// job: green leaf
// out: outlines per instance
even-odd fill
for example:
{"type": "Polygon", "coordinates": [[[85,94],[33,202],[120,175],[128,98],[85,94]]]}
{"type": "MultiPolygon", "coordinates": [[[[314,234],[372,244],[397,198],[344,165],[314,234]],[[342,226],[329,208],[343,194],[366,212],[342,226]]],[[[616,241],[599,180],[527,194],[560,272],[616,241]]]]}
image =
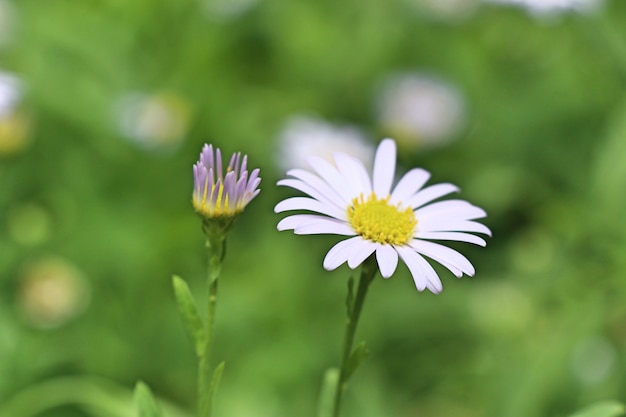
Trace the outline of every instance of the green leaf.
{"type": "Polygon", "coordinates": [[[608,205],[608,209],[617,210],[623,209],[623,200],[614,196],[621,195],[626,187],[626,100],[616,107],[616,109],[610,115],[606,137],[603,144],[598,149],[595,164],[594,177],[596,197],[601,200],[602,207],[608,205]]]}
{"type": "Polygon", "coordinates": [[[576,413],[571,415],[570,417],[614,417],[621,416],[626,412],[624,405],[616,401],[604,401],[592,405],[587,407],[576,413]]]}
{"type": "Polygon", "coordinates": [[[199,315],[194,301],[187,283],[181,278],[177,276],[173,276],[173,286],[176,299],[180,314],[182,318],[185,328],[195,347],[195,350],[198,357],[202,354],[205,336],[202,321],[199,315]]]}
{"type": "Polygon", "coordinates": [[[347,362],[346,367],[346,373],[345,380],[347,381],[353,373],[356,370],[369,354],[365,342],[361,342],[354,350],[350,356],[347,362]]]}
{"type": "Polygon", "coordinates": [[[138,409],[138,417],[164,417],[161,411],[157,405],[151,392],[148,386],[141,381],[137,383],[134,394],[134,398],[138,409]]]}
{"type": "Polygon", "coordinates": [[[223,373],[225,365],[225,361],[221,361],[216,367],[213,374],[209,388],[209,398],[210,404],[214,404],[215,398],[216,393],[222,378],[223,373]]]}
{"type": "Polygon", "coordinates": [[[325,372],[320,394],[318,408],[318,417],[332,417],[334,409],[335,396],[339,379],[339,370],[335,368],[330,368],[325,372]]]}

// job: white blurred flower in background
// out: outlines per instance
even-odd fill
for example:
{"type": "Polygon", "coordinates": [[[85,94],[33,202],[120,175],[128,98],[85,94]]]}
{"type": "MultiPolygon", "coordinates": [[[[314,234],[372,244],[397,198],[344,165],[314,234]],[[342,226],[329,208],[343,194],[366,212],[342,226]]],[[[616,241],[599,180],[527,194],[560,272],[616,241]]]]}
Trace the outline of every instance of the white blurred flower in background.
{"type": "Polygon", "coordinates": [[[6,72],[0,71],[0,117],[5,117],[13,111],[18,103],[21,101],[23,88],[22,83],[16,75],[6,72]]]}
{"type": "Polygon", "coordinates": [[[176,93],[168,92],[160,92],[154,94],[130,93],[123,96],[116,104],[115,108],[118,126],[122,135],[133,142],[147,149],[156,150],[171,150],[177,148],[185,139],[189,126],[191,115],[190,105],[185,99],[176,93]]]}
{"type": "Polygon", "coordinates": [[[88,304],[90,297],[89,287],[86,279],[76,266],[61,258],[52,257],[36,260],[25,266],[19,280],[17,303],[20,310],[26,320],[35,327],[44,329],[57,328],[82,313],[88,304]]]}
{"type": "Polygon", "coordinates": [[[498,4],[518,6],[524,8],[533,15],[540,16],[549,16],[561,12],[573,11],[583,13],[587,13],[592,12],[598,9],[602,6],[603,0],[485,0],[485,2],[498,4]]]}
{"type": "Polygon", "coordinates": [[[603,337],[592,337],[580,341],[574,348],[571,358],[571,365],[573,373],[582,384],[589,386],[598,384],[604,381],[613,373],[618,356],[616,349],[610,341],[603,337]]]}
{"type": "Polygon", "coordinates": [[[310,156],[319,156],[333,162],[333,153],[342,152],[358,159],[370,168],[373,161],[374,153],[374,147],[366,138],[364,134],[359,128],[349,125],[334,125],[320,119],[301,115],[297,115],[288,119],[279,135],[278,141],[279,149],[277,159],[279,167],[284,171],[294,168],[310,168],[306,158],[310,156]]]}
{"type": "Polygon", "coordinates": [[[243,15],[253,9],[260,0],[204,0],[204,5],[207,15],[210,19],[225,20],[231,20],[243,15]]]}
{"type": "Polygon", "coordinates": [[[480,0],[405,0],[408,4],[416,9],[421,13],[423,13],[432,18],[448,21],[456,21],[470,17],[477,9],[480,2],[480,0]]]}
{"type": "Polygon", "coordinates": [[[419,148],[430,148],[443,145],[451,141],[463,126],[465,117],[465,108],[462,96],[454,87],[435,77],[419,73],[406,73],[392,76],[383,82],[377,102],[377,118],[385,136],[395,137],[400,147],[412,149],[419,148]]]}
{"type": "Polygon", "coordinates": [[[25,149],[30,142],[30,123],[29,118],[21,105],[24,93],[24,86],[22,81],[17,75],[6,72],[0,71],[0,157],[13,155],[25,149]]]}

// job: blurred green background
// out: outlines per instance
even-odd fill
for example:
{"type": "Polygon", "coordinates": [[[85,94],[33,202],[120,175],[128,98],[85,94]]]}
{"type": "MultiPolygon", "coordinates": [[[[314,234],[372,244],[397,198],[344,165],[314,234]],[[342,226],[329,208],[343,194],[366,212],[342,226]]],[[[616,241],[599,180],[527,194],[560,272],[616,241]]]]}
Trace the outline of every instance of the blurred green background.
{"type": "Polygon", "coordinates": [[[433,172],[432,181],[459,184],[463,198],[486,209],[493,234],[486,249],[465,244],[451,245],[466,254],[477,268],[476,277],[458,280],[439,267],[444,287],[442,294],[418,293],[404,265],[391,279],[374,281],[356,339],[369,341],[371,355],[354,377],[345,401],[345,416],[508,417],[565,416],[588,403],[604,399],[626,400],[626,15],[626,1],[607,1],[595,10],[530,11],[524,7],[475,1],[363,0],[359,2],[254,0],[23,0],[0,0],[0,69],[15,89],[0,93],[0,417],[133,416],[130,394],[137,379],[146,381],[160,400],[180,410],[194,410],[196,364],[171,293],[171,274],[186,278],[202,306],[205,257],[200,223],[191,206],[192,167],[204,142],[248,154],[251,167],[261,167],[261,190],[230,234],[218,301],[216,355],[227,363],[214,415],[235,417],[314,416],[323,370],[338,363],[343,330],[346,283],[351,271],[345,266],[330,274],[322,269],[322,258],[338,237],[278,234],[273,206],[293,192],[274,186],[284,174],[280,137],[285,125],[295,115],[306,114],[331,124],[357,126],[371,145],[391,134],[401,142],[401,169],[419,166],[433,172]],[[428,74],[429,80],[445,80],[463,113],[453,129],[431,139],[380,118],[386,82],[397,74],[428,74]]]}

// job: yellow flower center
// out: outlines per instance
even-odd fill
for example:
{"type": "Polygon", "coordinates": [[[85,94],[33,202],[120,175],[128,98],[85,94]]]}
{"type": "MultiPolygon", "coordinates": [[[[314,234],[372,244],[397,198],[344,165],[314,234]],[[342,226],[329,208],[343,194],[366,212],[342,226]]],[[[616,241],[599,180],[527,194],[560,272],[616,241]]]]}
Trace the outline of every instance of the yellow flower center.
{"type": "Polygon", "coordinates": [[[194,196],[193,201],[194,208],[198,212],[206,217],[216,217],[231,216],[239,213],[232,213],[233,209],[229,210],[229,200],[230,196],[228,194],[224,195],[224,183],[220,182],[219,187],[214,183],[210,184],[207,177],[203,189],[203,194],[200,196],[194,196]],[[215,203],[211,202],[215,199],[215,203]]]}
{"type": "Polygon", "coordinates": [[[352,200],[352,206],[348,207],[347,212],[349,222],[356,232],[364,238],[374,242],[385,244],[402,245],[406,244],[412,239],[417,221],[414,212],[410,207],[403,210],[399,204],[395,206],[389,204],[390,197],[379,199],[373,192],[370,196],[366,198],[362,195],[352,200]]]}

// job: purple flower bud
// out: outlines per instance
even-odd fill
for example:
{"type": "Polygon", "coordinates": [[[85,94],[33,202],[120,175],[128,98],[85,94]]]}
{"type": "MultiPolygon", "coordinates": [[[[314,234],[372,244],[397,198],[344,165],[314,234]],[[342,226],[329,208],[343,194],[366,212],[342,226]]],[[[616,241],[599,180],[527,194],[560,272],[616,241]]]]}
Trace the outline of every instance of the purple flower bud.
{"type": "Polygon", "coordinates": [[[225,171],[223,170],[221,152],[219,148],[214,151],[213,146],[205,144],[203,148],[198,161],[193,167],[194,180],[193,201],[194,209],[206,220],[218,219],[228,221],[239,215],[251,200],[257,196],[260,191],[258,187],[261,180],[258,175],[260,169],[254,169],[249,175],[247,169],[247,156],[243,155],[243,161],[240,153],[233,154],[225,171]]]}

